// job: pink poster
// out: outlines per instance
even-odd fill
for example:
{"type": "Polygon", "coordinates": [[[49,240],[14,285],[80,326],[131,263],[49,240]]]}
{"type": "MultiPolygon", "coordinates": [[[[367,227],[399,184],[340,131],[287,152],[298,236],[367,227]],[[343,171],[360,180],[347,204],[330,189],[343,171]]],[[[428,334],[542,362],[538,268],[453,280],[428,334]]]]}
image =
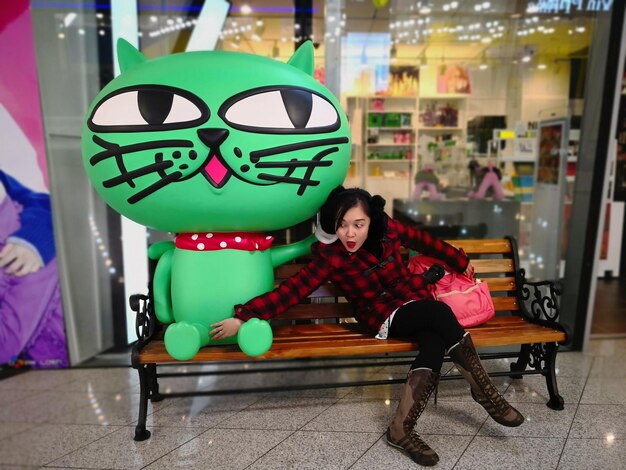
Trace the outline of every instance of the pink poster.
{"type": "Polygon", "coordinates": [[[0,141],[0,257],[0,367],[18,368],[22,367],[43,368],[67,367],[68,360],[53,231],[44,140],[31,13],[28,0],[5,1],[0,11],[0,141]]]}
{"type": "Polygon", "coordinates": [[[457,64],[441,64],[437,70],[437,93],[442,94],[471,94],[471,88],[469,72],[466,66],[457,64]]]}

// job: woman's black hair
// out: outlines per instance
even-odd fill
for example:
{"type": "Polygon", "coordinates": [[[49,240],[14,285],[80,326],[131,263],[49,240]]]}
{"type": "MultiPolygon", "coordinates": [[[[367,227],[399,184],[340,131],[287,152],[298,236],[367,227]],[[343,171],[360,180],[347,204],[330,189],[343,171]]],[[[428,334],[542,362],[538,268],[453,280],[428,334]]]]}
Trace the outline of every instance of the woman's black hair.
{"type": "Polygon", "coordinates": [[[379,195],[372,196],[369,192],[359,188],[354,188],[346,189],[342,186],[339,186],[330,193],[327,200],[320,210],[320,222],[323,230],[328,233],[336,233],[347,211],[360,204],[364,211],[371,219],[367,240],[365,246],[372,245],[376,247],[380,246],[380,241],[386,233],[387,225],[386,221],[387,217],[384,211],[385,200],[379,195]]]}

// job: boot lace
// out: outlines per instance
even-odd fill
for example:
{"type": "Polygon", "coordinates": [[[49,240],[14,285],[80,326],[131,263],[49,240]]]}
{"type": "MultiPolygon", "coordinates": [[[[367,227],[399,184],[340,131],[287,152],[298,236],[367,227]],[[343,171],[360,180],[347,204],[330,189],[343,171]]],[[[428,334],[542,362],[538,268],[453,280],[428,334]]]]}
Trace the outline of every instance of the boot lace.
{"type": "Polygon", "coordinates": [[[495,408],[497,412],[502,414],[508,411],[510,405],[508,403],[491,381],[481,365],[477,354],[473,354],[470,348],[464,345],[465,349],[465,356],[470,362],[471,371],[478,371],[473,376],[475,380],[484,394],[484,396],[495,408]]]}
{"type": "Polygon", "coordinates": [[[430,380],[428,382],[421,390],[420,394],[415,399],[414,405],[410,410],[406,420],[404,422],[405,432],[413,443],[413,437],[416,436],[419,442],[425,445],[420,439],[418,434],[414,432],[413,427],[425,408],[429,398],[433,391],[437,387],[439,380],[439,374],[433,373],[430,380]]]}

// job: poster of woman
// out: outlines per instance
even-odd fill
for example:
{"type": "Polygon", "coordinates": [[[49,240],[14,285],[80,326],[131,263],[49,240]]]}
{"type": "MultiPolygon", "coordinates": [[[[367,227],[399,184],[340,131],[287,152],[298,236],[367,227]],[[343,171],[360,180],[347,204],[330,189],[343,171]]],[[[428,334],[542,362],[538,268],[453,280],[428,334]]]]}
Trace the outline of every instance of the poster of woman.
{"type": "Polygon", "coordinates": [[[69,366],[52,221],[43,130],[29,2],[24,0],[6,3],[0,11],[0,68],[3,78],[0,84],[0,205],[0,368],[9,367],[55,368],[69,366]]]}
{"type": "Polygon", "coordinates": [[[471,94],[471,89],[470,78],[468,70],[466,66],[455,64],[443,64],[438,67],[437,74],[437,93],[442,94],[471,94]]]}

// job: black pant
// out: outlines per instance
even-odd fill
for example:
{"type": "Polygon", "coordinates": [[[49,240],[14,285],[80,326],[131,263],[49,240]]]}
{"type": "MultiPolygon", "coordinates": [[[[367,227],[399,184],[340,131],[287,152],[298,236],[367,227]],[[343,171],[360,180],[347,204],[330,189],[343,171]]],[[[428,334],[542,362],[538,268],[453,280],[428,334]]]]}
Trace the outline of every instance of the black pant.
{"type": "Polygon", "coordinates": [[[422,367],[431,369],[435,372],[439,372],[442,366],[445,351],[460,341],[465,333],[448,304],[435,300],[429,299],[409,303],[399,308],[396,312],[389,329],[388,336],[396,338],[411,338],[417,340],[419,347],[419,353],[411,366],[411,370],[422,367]]]}

